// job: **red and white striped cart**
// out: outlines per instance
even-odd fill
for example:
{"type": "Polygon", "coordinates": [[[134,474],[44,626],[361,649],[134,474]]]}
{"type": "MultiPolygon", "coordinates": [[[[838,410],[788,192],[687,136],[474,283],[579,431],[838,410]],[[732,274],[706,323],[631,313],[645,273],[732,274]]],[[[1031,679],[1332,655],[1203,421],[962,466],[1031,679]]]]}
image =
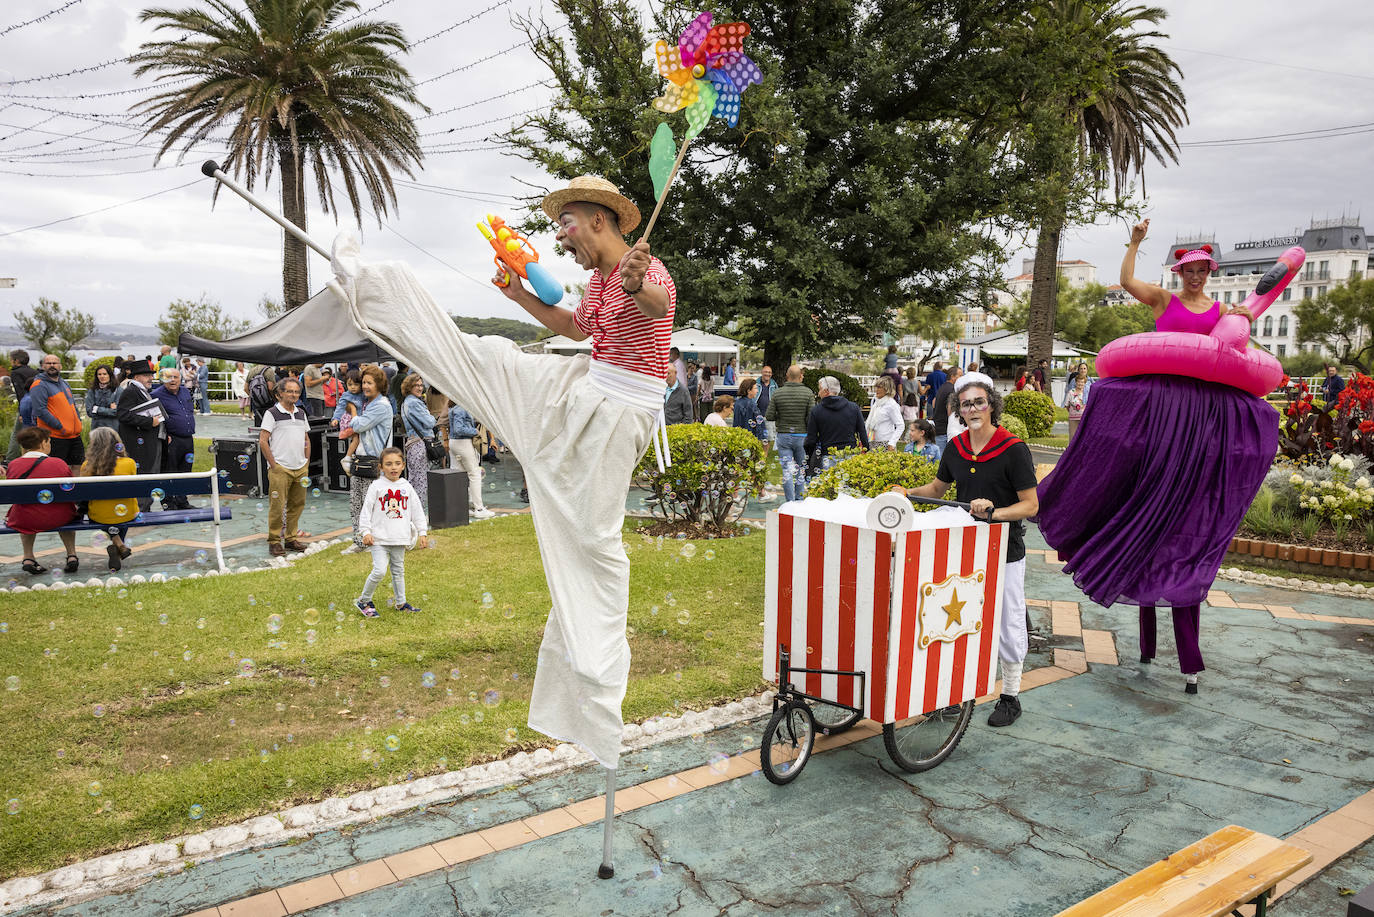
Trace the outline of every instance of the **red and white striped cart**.
{"type": "Polygon", "coordinates": [[[780,685],[762,742],[761,765],[768,780],[781,785],[794,779],[809,758],[817,728],[828,735],[848,728],[865,716],[882,723],[886,748],[895,763],[909,772],[925,771],[941,763],[956,748],[971,718],[975,698],[989,693],[996,679],[997,647],[1008,525],[979,523],[963,513],[937,512],[916,515],[916,529],[894,532],[804,517],[809,501],[768,513],[763,677],[780,685]]]}

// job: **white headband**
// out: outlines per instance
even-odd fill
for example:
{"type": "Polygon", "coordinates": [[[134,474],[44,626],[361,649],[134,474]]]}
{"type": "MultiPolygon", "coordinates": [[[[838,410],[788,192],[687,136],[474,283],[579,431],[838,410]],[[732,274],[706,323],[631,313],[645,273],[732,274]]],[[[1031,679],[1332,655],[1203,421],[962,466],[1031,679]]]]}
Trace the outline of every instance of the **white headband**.
{"type": "Polygon", "coordinates": [[[994,391],[994,384],[992,379],[988,376],[980,372],[969,372],[962,375],[956,382],[954,388],[956,394],[968,385],[976,383],[985,386],[989,392],[994,391]]]}

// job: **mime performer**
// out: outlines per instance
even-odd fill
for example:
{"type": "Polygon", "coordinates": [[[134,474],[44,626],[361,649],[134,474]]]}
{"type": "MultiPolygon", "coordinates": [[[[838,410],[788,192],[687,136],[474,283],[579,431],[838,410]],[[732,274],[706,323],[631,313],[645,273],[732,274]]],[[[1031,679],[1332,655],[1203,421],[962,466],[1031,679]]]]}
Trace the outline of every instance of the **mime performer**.
{"type": "Polygon", "coordinates": [[[530,708],[529,727],[554,738],[579,743],[607,768],[617,767],[622,731],[621,707],[631,662],[626,632],[630,566],[621,541],[624,509],[633,469],[662,429],[663,380],[676,301],[673,279],[645,241],[629,247],[623,237],[641,221],[637,207],[606,180],[582,175],[543,199],[543,210],[557,225],[557,241],[590,276],[584,297],[575,310],[545,304],[512,273],[503,293],[552,331],[578,341],[592,338],[591,357],[526,354],[507,338],[464,334],[401,263],[363,264],[355,236],[341,236],[334,248],[335,293],[345,298],[356,327],[469,410],[510,447],[523,466],[552,605],[539,655],[530,708]]]}

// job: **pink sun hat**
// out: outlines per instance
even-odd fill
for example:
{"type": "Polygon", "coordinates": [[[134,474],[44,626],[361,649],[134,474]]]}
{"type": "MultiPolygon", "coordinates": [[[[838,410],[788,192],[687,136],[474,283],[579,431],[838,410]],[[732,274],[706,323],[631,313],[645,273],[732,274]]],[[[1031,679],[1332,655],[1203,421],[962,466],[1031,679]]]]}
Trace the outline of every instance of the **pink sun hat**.
{"type": "Polygon", "coordinates": [[[1211,244],[1205,244],[1197,249],[1189,250],[1181,248],[1175,250],[1174,255],[1176,262],[1171,266],[1170,270],[1175,273],[1180,273],[1184,264],[1204,260],[1208,262],[1210,270],[1214,271],[1218,269],[1218,264],[1212,256],[1213,250],[1211,244]]]}

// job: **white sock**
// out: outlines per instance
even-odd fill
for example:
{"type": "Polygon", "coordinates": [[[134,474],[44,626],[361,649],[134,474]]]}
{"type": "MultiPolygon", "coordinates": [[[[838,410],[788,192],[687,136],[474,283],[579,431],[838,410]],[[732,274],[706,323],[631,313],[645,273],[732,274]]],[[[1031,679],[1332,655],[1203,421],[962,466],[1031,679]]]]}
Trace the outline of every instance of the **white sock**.
{"type": "Polygon", "coordinates": [[[1188,674],[1186,677],[1186,682],[1189,684],[1198,684],[1198,678],[1197,674],[1188,674]]]}
{"type": "Polygon", "coordinates": [[[1014,697],[1018,696],[1023,670],[1023,662],[1013,662],[1001,661],[1000,668],[1003,685],[1001,693],[1008,696],[1014,697]]]}

